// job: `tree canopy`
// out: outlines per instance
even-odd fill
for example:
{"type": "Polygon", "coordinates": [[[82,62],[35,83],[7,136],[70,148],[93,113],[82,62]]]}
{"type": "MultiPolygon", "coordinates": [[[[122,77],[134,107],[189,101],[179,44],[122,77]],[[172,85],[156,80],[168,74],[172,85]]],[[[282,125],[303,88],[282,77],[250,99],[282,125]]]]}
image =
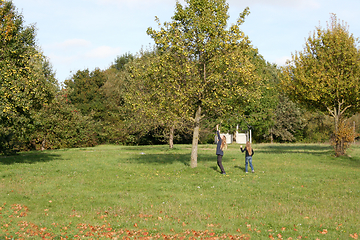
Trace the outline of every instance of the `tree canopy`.
{"type": "MultiPolygon", "coordinates": [[[[335,134],[338,134],[338,129],[345,117],[350,116],[358,111],[360,104],[360,53],[357,45],[358,41],[348,30],[348,26],[337,19],[336,15],[332,15],[331,21],[325,29],[317,27],[313,34],[309,36],[302,52],[297,52],[293,54],[292,59],[284,69],[284,74],[283,85],[285,90],[293,100],[299,102],[306,107],[310,109],[316,109],[329,114],[334,118],[335,134]]],[[[337,150],[341,145],[340,140],[336,142],[337,150]]],[[[343,149],[338,149],[343,154],[343,149]]]]}
{"type": "Polygon", "coordinates": [[[31,111],[40,109],[43,105],[49,102],[53,97],[58,87],[51,66],[36,45],[36,36],[35,25],[25,26],[23,17],[17,10],[11,1],[1,1],[0,4],[0,89],[0,124],[2,127],[0,133],[0,141],[8,141],[10,136],[18,135],[30,127],[28,125],[31,120],[31,111]]]}
{"type": "Polygon", "coordinates": [[[244,22],[245,16],[249,14],[248,7],[241,13],[236,23],[227,28],[227,22],[229,18],[228,11],[229,7],[225,0],[185,0],[185,7],[177,1],[175,12],[171,22],[165,22],[161,28],[161,22],[157,19],[160,29],[156,30],[149,28],[147,32],[154,40],[159,53],[159,60],[156,64],[167,66],[167,71],[162,73],[164,78],[157,78],[152,82],[158,86],[159,96],[165,96],[157,99],[161,102],[178,102],[177,108],[185,109],[186,116],[193,118],[194,124],[191,160],[191,167],[197,167],[197,149],[201,116],[205,113],[215,115],[221,115],[228,111],[234,110],[234,103],[243,104],[257,95],[256,87],[259,79],[255,73],[255,69],[247,54],[251,49],[250,41],[240,29],[240,25],[244,22]],[[164,94],[170,92],[172,94],[164,94]]]}

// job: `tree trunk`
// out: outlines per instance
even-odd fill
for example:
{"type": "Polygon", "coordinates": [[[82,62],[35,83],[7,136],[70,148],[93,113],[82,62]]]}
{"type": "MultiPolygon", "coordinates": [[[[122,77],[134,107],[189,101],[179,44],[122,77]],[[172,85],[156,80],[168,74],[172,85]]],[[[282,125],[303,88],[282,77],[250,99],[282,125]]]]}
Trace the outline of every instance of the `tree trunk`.
{"type": "Polygon", "coordinates": [[[41,151],[44,151],[46,146],[46,139],[44,136],[44,138],[41,145],[41,151]]]}
{"type": "Polygon", "coordinates": [[[353,131],[354,139],[353,144],[355,144],[356,138],[356,124],[354,120],[353,122],[353,131]]]}
{"type": "Polygon", "coordinates": [[[338,136],[339,127],[338,129],[340,118],[339,113],[336,108],[335,106],[334,109],[334,128],[335,146],[335,152],[336,156],[340,156],[342,151],[341,150],[341,138],[340,140],[338,136]]]}
{"type": "Polygon", "coordinates": [[[200,126],[201,110],[201,106],[198,106],[198,108],[195,115],[195,121],[193,135],[192,147],[191,156],[191,161],[190,165],[192,169],[193,168],[197,167],[197,157],[198,143],[200,126]]]}
{"type": "Polygon", "coordinates": [[[174,145],[173,141],[174,139],[174,125],[172,125],[170,129],[169,144],[169,148],[172,149],[173,149],[174,145]]]}
{"type": "Polygon", "coordinates": [[[334,124],[335,130],[334,134],[335,138],[335,150],[336,156],[340,156],[345,155],[345,153],[344,140],[342,134],[338,131],[342,131],[339,128],[343,120],[342,117],[341,104],[339,104],[338,109],[335,106],[334,109],[334,115],[333,113],[334,120],[334,124]]]}

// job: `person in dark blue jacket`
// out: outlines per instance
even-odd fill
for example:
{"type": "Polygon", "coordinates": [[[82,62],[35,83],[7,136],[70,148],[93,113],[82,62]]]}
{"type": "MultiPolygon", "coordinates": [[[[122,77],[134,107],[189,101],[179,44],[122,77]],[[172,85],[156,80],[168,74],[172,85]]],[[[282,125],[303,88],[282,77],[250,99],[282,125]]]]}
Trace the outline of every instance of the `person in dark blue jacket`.
{"type": "Polygon", "coordinates": [[[218,126],[219,125],[216,125],[217,131],[217,139],[218,139],[216,152],[217,158],[217,164],[221,170],[222,175],[223,174],[226,174],[222,164],[222,158],[224,154],[223,150],[227,149],[226,136],[220,137],[220,132],[218,126]]]}
{"type": "Polygon", "coordinates": [[[242,146],[240,146],[241,151],[244,152],[244,151],[246,152],[245,155],[245,172],[248,173],[248,163],[249,163],[253,174],[254,172],[254,168],[252,162],[252,156],[254,155],[254,151],[251,146],[250,141],[248,141],[247,140],[245,149],[242,148],[242,146]]]}

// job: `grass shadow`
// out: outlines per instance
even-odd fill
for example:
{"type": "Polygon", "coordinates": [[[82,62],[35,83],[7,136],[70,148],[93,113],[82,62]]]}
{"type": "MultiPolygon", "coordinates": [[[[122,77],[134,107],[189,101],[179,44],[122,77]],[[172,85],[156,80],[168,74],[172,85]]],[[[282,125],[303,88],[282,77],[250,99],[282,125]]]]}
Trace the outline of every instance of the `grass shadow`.
{"type": "Polygon", "coordinates": [[[325,155],[329,155],[333,154],[333,149],[331,146],[327,145],[308,145],[302,144],[304,145],[291,144],[293,145],[285,144],[277,144],[275,145],[257,146],[256,152],[266,154],[276,154],[293,153],[304,154],[325,155]]]}
{"type": "Polygon", "coordinates": [[[255,152],[265,154],[302,154],[313,155],[317,156],[324,157],[324,160],[319,160],[325,164],[332,164],[342,166],[348,165],[354,167],[360,167],[360,157],[358,153],[359,151],[356,144],[353,149],[349,149],[348,153],[349,152],[353,152],[349,155],[353,156],[345,156],[335,157],[335,153],[333,147],[327,144],[285,144],[263,145],[259,144],[256,148],[255,152]]]}
{"type": "MultiPolygon", "coordinates": [[[[190,163],[190,158],[191,158],[190,154],[182,154],[178,153],[174,154],[158,154],[154,153],[156,154],[142,154],[134,159],[139,163],[156,164],[172,164],[176,162],[179,162],[184,164],[185,165],[189,165],[190,163]]],[[[212,162],[216,163],[216,156],[211,158],[209,155],[205,154],[198,154],[198,162],[212,162]]]]}
{"type": "Polygon", "coordinates": [[[325,161],[320,161],[325,164],[329,164],[336,165],[340,167],[342,166],[346,166],[360,168],[360,157],[356,156],[356,157],[345,156],[335,157],[334,155],[334,157],[325,161]]]}
{"type": "MultiPolygon", "coordinates": [[[[139,148],[141,149],[136,149],[138,153],[137,152],[137,156],[132,155],[132,159],[134,160],[138,163],[149,164],[172,164],[176,162],[179,162],[187,166],[191,165],[190,164],[191,155],[190,151],[187,153],[183,153],[183,150],[179,151],[175,149],[176,150],[166,150],[162,152],[158,152],[154,153],[149,152],[147,148],[139,148]]],[[[216,165],[216,155],[212,154],[202,153],[198,153],[198,163],[201,162],[214,162],[216,165]]],[[[124,150],[134,150],[132,149],[125,149],[124,147],[124,150]]]]}
{"type": "Polygon", "coordinates": [[[235,169],[239,169],[244,172],[245,172],[245,167],[239,166],[234,166],[235,169]]]}
{"type": "Polygon", "coordinates": [[[0,156],[0,165],[25,164],[32,164],[40,162],[48,162],[56,160],[62,160],[61,155],[48,152],[45,151],[41,152],[33,151],[31,152],[24,152],[9,156],[0,156]]]}
{"type": "Polygon", "coordinates": [[[136,157],[132,156],[132,160],[134,160],[138,163],[143,164],[172,164],[176,162],[179,162],[185,165],[189,165],[190,159],[190,155],[188,154],[180,154],[178,153],[174,154],[166,153],[168,154],[152,153],[141,153],[136,157]]]}
{"type": "Polygon", "coordinates": [[[221,174],[221,172],[220,168],[216,165],[217,166],[211,166],[210,169],[211,169],[220,174],[221,174]]]}
{"type": "Polygon", "coordinates": [[[216,166],[212,166],[209,168],[215,170],[213,171],[218,171],[218,167],[216,166]]]}

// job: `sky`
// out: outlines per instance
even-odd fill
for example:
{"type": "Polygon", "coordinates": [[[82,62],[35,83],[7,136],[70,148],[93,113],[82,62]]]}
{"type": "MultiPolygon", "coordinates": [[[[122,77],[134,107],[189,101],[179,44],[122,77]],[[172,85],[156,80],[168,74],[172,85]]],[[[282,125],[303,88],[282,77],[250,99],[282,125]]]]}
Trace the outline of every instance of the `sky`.
{"type": "MultiPolygon", "coordinates": [[[[49,59],[60,83],[69,78],[79,70],[88,69],[92,71],[96,68],[103,70],[109,68],[116,58],[126,53],[136,54],[142,49],[146,49],[153,46],[154,42],[146,33],[148,26],[157,29],[155,15],[159,18],[161,23],[169,22],[174,14],[176,0],[13,0],[14,5],[23,16],[25,21],[25,25],[35,24],[37,31],[37,44],[49,59]]],[[[241,29],[249,38],[253,46],[257,48],[266,61],[282,67],[295,51],[302,51],[307,37],[319,26],[325,28],[330,19],[332,13],[336,14],[337,18],[345,22],[349,27],[349,32],[356,37],[360,37],[360,0],[227,0],[230,18],[228,22],[229,26],[237,20],[240,14],[246,7],[250,7],[250,15],[246,17],[241,29]]],[[[178,1],[184,6],[184,0],[178,1]]]]}

